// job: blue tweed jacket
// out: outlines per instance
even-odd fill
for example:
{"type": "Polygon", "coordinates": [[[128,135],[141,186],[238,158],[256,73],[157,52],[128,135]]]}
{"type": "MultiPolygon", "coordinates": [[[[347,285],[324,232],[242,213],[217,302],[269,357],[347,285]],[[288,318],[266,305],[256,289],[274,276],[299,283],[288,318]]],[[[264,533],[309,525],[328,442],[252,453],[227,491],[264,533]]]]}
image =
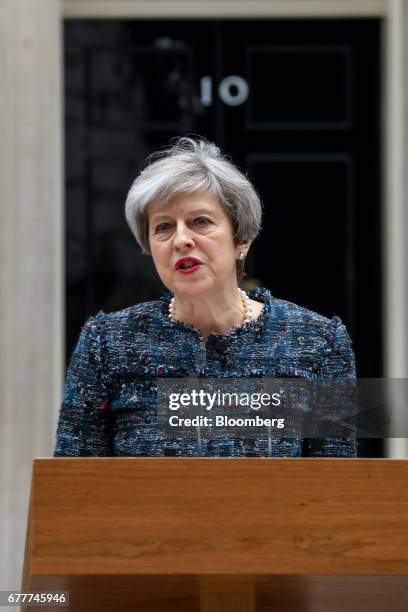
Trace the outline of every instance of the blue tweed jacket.
{"type": "Polygon", "coordinates": [[[59,419],[54,456],[278,456],[282,457],[319,456],[356,457],[356,439],[314,439],[282,438],[247,440],[233,438],[212,440],[199,436],[194,440],[171,442],[158,433],[156,408],[157,388],[156,379],[164,377],[258,377],[262,376],[318,378],[355,377],[355,364],[349,336],[339,317],[329,319],[289,302],[273,298],[267,289],[257,288],[249,293],[251,298],[265,303],[258,319],[225,335],[211,333],[206,344],[199,331],[189,324],[168,319],[168,311],[171,295],[168,291],[158,300],[147,302],[110,314],[100,313],[85,323],[68,369],[64,396],[59,419]]]}

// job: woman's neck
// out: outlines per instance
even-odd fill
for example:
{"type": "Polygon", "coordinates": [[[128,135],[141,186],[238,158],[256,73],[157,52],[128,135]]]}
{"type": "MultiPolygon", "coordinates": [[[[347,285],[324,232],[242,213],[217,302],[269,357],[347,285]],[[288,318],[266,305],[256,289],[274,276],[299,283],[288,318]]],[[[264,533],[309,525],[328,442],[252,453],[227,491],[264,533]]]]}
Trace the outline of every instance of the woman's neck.
{"type": "Polygon", "coordinates": [[[207,340],[210,333],[227,334],[230,329],[241,326],[244,320],[245,312],[241,295],[237,289],[228,295],[214,295],[200,296],[196,298],[187,298],[177,295],[175,297],[175,308],[173,314],[175,319],[187,323],[200,330],[204,339],[207,340]]]}
{"type": "MultiPolygon", "coordinates": [[[[215,333],[226,335],[232,328],[236,328],[243,325],[246,313],[241,295],[237,287],[228,298],[224,295],[199,297],[186,299],[181,296],[175,296],[175,307],[173,313],[173,317],[177,320],[190,324],[201,332],[204,340],[207,341],[210,333],[215,333]]],[[[264,304],[250,299],[252,310],[252,316],[255,321],[260,314],[263,308],[264,304]]]]}

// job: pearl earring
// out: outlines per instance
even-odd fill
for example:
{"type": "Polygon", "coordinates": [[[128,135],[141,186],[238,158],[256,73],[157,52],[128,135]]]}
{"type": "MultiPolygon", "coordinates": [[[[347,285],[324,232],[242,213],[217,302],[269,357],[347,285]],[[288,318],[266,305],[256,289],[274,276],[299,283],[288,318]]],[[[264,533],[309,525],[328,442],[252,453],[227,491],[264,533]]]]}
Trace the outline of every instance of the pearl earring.
{"type": "Polygon", "coordinates": [[[243,261],[245,258],[245,254],[242,252],[240,252],[238,260],[239,259],[241,261],[243,261]]]}

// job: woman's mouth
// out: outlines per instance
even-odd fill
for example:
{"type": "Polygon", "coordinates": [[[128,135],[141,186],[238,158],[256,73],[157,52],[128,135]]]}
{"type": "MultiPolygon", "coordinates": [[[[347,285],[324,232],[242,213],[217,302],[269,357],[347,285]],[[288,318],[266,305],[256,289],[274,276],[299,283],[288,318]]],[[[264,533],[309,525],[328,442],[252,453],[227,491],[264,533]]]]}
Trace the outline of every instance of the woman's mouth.
{"type": "Polygon", "coordinates": [[[191,274],[198,270],[202,264],[201,264],[200,260],[193,258],[184,258],[177,261],[176,266],[176,270],[183,274],[191,274]]]}

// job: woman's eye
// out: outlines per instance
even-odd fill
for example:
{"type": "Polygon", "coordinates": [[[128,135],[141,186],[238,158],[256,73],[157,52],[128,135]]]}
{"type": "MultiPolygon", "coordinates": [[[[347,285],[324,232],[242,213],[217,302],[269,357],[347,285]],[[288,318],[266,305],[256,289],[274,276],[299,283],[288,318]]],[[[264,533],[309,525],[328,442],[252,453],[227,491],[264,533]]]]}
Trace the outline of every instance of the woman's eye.
{"type": "Polygon", "coordinates": [[[163,232],[167,230],[169,225],[168,223],[161,223],[156,226],[156,232],[163,232]]]}
{"type": "Polygon", "coordinates": [[[204,217],[200,217],[196,219],[195,218],[195,222],[199,225],[206,226],[204,225],[209,225],[211,222],[208,218],[204,217]]]}

